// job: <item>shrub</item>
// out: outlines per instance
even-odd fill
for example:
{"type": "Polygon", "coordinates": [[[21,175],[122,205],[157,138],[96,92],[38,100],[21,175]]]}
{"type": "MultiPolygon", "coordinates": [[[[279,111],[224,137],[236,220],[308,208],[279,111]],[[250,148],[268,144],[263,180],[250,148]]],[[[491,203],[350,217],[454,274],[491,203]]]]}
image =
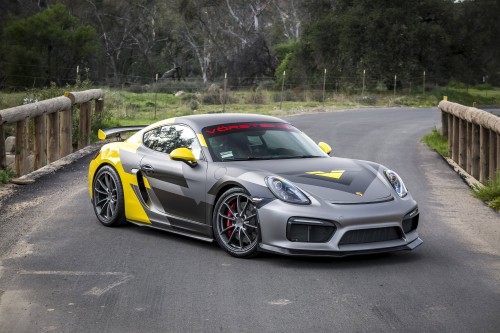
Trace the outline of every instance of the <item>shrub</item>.
{"type": "Polygon", "coordinates": [[[431,133],[423,137],[421,140],[423,142],[431,148],[438,152],[439,154],[443,156],[448,157],[448,143],[447,139],[443,138],[436,128],[434,128],[431,133]]]}
{"type": "Polygon", "coordinates": [[[500,170],[495,175],[488,180],[484,187],[474,186],[474,196],[486,202],[488,205],[490,207],[497,210],[500,210],[500,170]]]}
{"type": "Polygon", "coordinates": [[[9,167],[4,168],[6,169],[0,169],[0,184],[5,184],[9,182],[9,180],[15,177],[16,177],[16,173],[9,167]]]}

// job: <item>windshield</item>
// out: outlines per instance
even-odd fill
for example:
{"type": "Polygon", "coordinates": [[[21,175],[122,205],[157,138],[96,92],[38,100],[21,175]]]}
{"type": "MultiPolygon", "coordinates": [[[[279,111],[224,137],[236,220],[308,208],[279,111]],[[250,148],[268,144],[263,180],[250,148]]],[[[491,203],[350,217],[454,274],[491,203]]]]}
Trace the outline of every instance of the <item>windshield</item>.
{"type": "Polygon", "coordinates": [[[214,161],[230,161],[253,160],[282,159],[303,158],[324,157],[328,156],[308,137],[303,133],[291,125],[284,123],[272,123],[257,122],[253,123],[241,123],[225,124],[207,127],[203,129],[203,134],[206,139],[209,150],[214,161]]]}

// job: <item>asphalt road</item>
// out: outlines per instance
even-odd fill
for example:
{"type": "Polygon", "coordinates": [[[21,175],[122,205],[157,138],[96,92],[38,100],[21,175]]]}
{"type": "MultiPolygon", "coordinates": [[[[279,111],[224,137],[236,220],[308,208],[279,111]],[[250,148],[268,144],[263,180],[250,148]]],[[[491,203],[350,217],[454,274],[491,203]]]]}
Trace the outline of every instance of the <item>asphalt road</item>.
{"type": "Polygon", "coordinates": [[[325,113],[296,116],[288,119],[315,139],[328,142],[333,146],[335,155],[377,161],[399,172],[419,204],[421,215],[419,232],[425,243],[414,251],[336,259],[299,259],[266,254],[250,260],[233,259],[215,245],[155,230],[130,225],[122,228],[107,228],[100,225],[94,215],[87,192],[86,177],[88,157],[17,191],[15,195],[4,201],[0,213],[0,332],[319,332],[500,332],[500,216],[471,196],[469,189],[439,156],[418,141],[421,137],[439,124],[439,110],[394,108],[325,113]]]}

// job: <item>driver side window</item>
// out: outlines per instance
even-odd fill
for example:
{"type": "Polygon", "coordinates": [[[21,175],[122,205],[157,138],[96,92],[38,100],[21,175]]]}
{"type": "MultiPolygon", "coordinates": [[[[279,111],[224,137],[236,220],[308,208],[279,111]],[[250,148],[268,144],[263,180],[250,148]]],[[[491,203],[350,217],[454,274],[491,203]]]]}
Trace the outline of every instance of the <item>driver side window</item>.
{"type": "Polygon", "coordinates": [[[197,140],[194,132],[189,127],[181,125],[166,125],[151,130],[145,133],[143,137],[143,142],[145,146],[153,150],[169,154],[174,150],[178,148],[187,148],[192,151],[196,159],[201,159],[201,148],[197,140]]]}

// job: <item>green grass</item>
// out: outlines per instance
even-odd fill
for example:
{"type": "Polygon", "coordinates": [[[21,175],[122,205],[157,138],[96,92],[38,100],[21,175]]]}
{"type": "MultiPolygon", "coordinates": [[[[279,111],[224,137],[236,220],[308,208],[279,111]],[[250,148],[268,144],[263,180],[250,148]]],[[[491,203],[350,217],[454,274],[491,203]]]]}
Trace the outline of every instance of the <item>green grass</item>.
{"type": "Polygon", "coordinates": [[[436,151],[441,155],[445,157],[448,157],[449,150],[448,149],[448,143],[447,139],[443,138],[439,132],[436,128],[434,128],[431,133],[428,134],[421,139],[422,143],[423,142],[431,148],[436,151]]]}
{"type": "Polygon", "coordinates": [[[473,106],[474,104],[478,107],[496,105],[500,105],[500,88],[495,88],[483,89],[479,86],[473,88],[449,87],[439,90],[435,92],[435,96],[440,99],[444,96],[448,96],[449,101],[469,106],[473,106]]]}
{"type": "Polygon", "coordinates": [[[10,179],[16,177],[16,173],[9,167],[4,168],[6,169],[1,169],[0,172],[0,185],[8,183],[10,179]]]}
{"type": "Polygon", "coordinates": [[[483,187],[475,186],[474,191],[474,196],[486,202],[488,206],[500,212],[500,171],[498,171],[494,177],[491,177],[483,187]]]}
{"type": "MultiPolygon", "coordinates": [[[[489,207],[500,211],[500,171],[498,171],[494,177],[490,178],[484,186],[474,186],[473,191],[473,195],[477,198],[487,203],[489,207]]],[[[446,139],[442,138],[438,130],[434,128],[432,132],[423,137],[421,140],[423,142],[443,156],[448,158],[448,143],[446,139]]]]}

